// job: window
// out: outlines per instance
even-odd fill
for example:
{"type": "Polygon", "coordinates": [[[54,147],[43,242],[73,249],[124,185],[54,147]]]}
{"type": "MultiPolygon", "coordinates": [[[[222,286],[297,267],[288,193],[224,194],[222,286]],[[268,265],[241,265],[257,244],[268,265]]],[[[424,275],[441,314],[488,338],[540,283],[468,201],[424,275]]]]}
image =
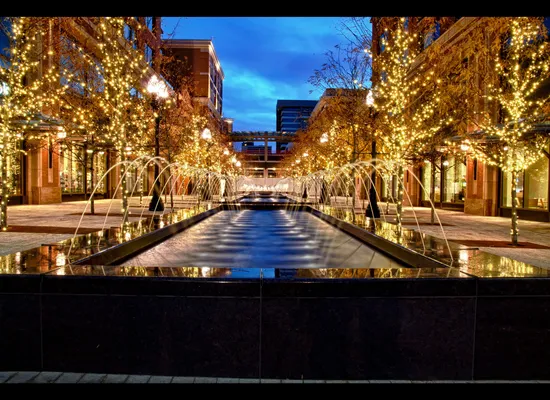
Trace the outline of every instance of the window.
{"type": "MultiPolygon", "coordinates": [[[[502,174],[502,188],[501,186],[502,193],[502,207],[512,207],[512,198],[511,194],[512,180],[512,172],[503,173],[502,174]]],[[[523,198],[524,200],[524,177],[521,172],[516,179],[516,207],[520,208],[524,208],[523,198]]]]}
{"type": "Polygon", "coordinates": [[[452,157],[447,160],[448,165],[443,164],[444,170],[444,202],[464,202],[466,187],[466,166],[460,158],[456,157],[452,157]]]}
{"type": "Polygon", "coordinates": [[[440,23],[439,21],[435,21],[435,23],[429,31],[425,34],[424,39],[424,49],[425,49],[431,45],[440,35],[440,23]]]}
{"type": "Polygon", "coordinates": [[[409,23],[409,17],[404,17],[404,20],[403,27],[405,31],[408,31],[409,23]]]}
{"type": "Polygon", "coordinates": [[[145,58],[146,62],[150,65],[152,65],[153,59],[153,52],[152,48],[148,45],[146,43],[145,48],[145,58]]]}
{"type": "Polygon", "coordinates": [[[152,32],[153,30],[153,17],[145,17],[146,25],[148,29],[152,32]]]}
{"type": "MultiPolygon", "coordinates": [[[[431,162],[424,162],[422,170],[422,185],[424,186],[424,190],[422,192],[422,199],[426,201],[430,199],[431,188],[432,178],[432,167],[433,167],[431,162]]],[[[441,176],[440,172],[436,167],[435,179],[434,202],[440,202],[441,194],[441,189],[440,180],[441,176]]]]}
{"type": "Polygon", "coordinates": [[[132,43],[134,42],[135,38],[135,32],[129,25],[125,24],[124,27],[124,38],[128,41],[132,43]]]}
{"type": "Polygon", "coordinates": [[[525,194],[526,198],[524,206],[527,208],[538,209],[548,209],[548,193],[549,161],[545,155],[543,155],[525,171],[525,194]]]}
{"type": "Polygon", "coordinates": [[[387,41],[388,37],[387,32],[385,32],[381,34],[379,38],[379,50],[378,54],[381,54],[385,49],[385,42],[387,41]]]}
{"type": "Polygon", "coordinates": [[[2,18],[0,21],[0,67],[6,65],[6,61],[4,57],[8,60],[9,56],[10,41],[9,37],[11,30],[11,21],[7,18],[2,18]]]}

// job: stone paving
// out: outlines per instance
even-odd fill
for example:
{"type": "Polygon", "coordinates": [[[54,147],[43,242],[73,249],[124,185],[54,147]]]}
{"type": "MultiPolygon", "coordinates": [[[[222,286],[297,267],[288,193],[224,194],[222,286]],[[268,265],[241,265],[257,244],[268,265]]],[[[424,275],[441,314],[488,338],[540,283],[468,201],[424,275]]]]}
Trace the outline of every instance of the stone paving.
{"type": "MultiPolygon", "coordinates": [[[[78,226],[85,228],[101,230],[104,226],[108,228],[120,225],[122,221],[121,210],[121,201],[116,199],[112,201],[108,199],[95,201],[95,212],[105,215],[85,215],[80,224],[81,215],[86,207],[86,201],[67,202],[43,205],[17,205],[8,207],[8,225],[21,226],[48,226],[76,228],[78,226]],[[107,211],[118,215],[105,217],[107,211]]],[[[0,232],[0,255],[5,255],[38,247],[43,244],[50,244],[70,238],[75,234],[56,234],[13,232],[0,232]]],[[[130,202],[130,210],[129,221],[137,221],[143,210],[138,207],[140,198],[133,198],[130,202]]],[[[144,197],[143,202],[145,209],[143,217],[151,215],[148,209],[149,198],[144,197]]],[[[86,212],[90,212],[89,205],[86,212]]]]}
{"type": "Polygon", "coordinates": [[[83,373],[57,372],[34,372],[0,371],[0,383],[56,383],[111,384],[119,383],[140,384],[146,383],[151,384],[245,384],[283,384],[287,383],[296,384],[398,384],[409,384],[470,383],[517,383],[550,383],[550,381],[538,380],[503,380],[454,381],[450,380],[428,381],[398,380],[300,380],[233,378],[198,377],[162,376],[111,374],[83,373]]]}
{"type": "MultiPolygon", "coordinates": [[[[437,214],[442,223],[452,224],[454,226],[443,226],[444,236],[439,225],[420,225],[420,232],[440,238],[446,237],[450,241],[455,240],[510,241],[510,235],[511,223],[509,218],[471,215],[459,211],[437,210],[437,214]]],[[[550,268],[550,249],[532,249],[508,247],[481,247],[477,247],[482,251],[506,257],[544,268],[550,268]]],[[[519,220],[519,242],[529,242],[547,246],[550,246],[550,222],[543,222],[519,220]]],[[[431,219],[430,209],[421,207],[406,207],[404,214],[404,226],[418,231],[419,229],[414,218],[415,213],[419,222],[429,223],[431,219]]]]}
{"type": "MultiPolygon", "coordinates": [[[[437,213],[442,223],[452,225],[443,227],[447,240],[485,240],[506,241],[510,240],[510,219],[501,217],[489,217],[470,215],[459,211],[441,210],[437,209],[437,213]]],[[[74,214],[83,212],[87,202],[80,201],[45,205],[21,205],[8,207],[8,223],[14,225],[71,227],[76,228],[80,221],[81,215],[74,214]]],[[[44,243],[52,243],[72,237],[72,234],[55,234],[8,232],[0,232],[0,256],[37,247],[44,243]]],[[[550,268],[550,249],[540,249],[479,247],[480,250],[545,268],[550,268]]],[[[520,243],[524,241],[550,246],[550,222],[519,220],[520,243]]],[[[421,207],[404,207],[404,226],[417,230],[414,214],[422,224],[430,222],[430,209],[421,207]]],[[[121,216],[99,216],[85,215],[80,226],[87,228],[98,228],[116,226],[121,223],[121,216]]],[[[106,213],[111,206],[110,212],[120,214],[120,200],[112,200],[97,200],[95,207],[97,213],[106,213]]],[[[420,225],[420,230],[427,234],[442,238],[443,234],[440,226],[420,225]]],[[[130,221],[138,220],[142,210],[138,207],[131,207],[130,221]]],[[[143,202],[145,206],[144,217],[151,214],[147,210],[148,198],[144,197],[143,202]]],[[[130,206],[138,206],[139,198],[133,198],[130,202],[130,206]]],[[[385,203],[380,203],[380,210],[386,210],[385,203]]],[[[396,213],[393,204],[390,208],[390,213],[396,213]]],[[[387,218],[393,219],[394,215],[387,218]]]]}

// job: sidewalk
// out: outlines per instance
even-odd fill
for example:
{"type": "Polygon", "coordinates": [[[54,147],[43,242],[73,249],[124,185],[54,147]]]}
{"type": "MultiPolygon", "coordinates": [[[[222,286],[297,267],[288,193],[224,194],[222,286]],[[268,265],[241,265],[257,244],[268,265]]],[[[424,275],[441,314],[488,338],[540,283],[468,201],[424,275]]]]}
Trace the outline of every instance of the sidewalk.
{"type": "Polygon", "coordinates": [[[98,384],[121,383],[130,383],[166,384],[170,383],[199,384],[282,384],[290,383],[295,384],[398,384],[414,384],[461,383],[465,384],[476,383],[550,383],[550,381],[537,380],[521,381],[484,380],[474,381],[443,380],[437,381],[388,380],[295,380],[273,379],[252,379],[230,378],[201,377],[159,376],[87,373],[49,372],[32,372],[28,371],[22,372],[9,371],[0,373],[0,383],[87,383],[98,384]]]}
{"type": "MultiPolygon", "coordinates": [[[[90,215],[90,209],[89,204],[86,210],[86,214],[79,223],[86,206],[86,201],[68,202],[44,205],[20,205],[8,207],[8,227],[29,227],[29,230],[39,230],[38,227],[44,228],[41,233],[15,232],[0,232],[0,256],[34,248],[46,243],[53,243],[73,237],[75,228],[83,229],[83,233],[87,233],[93,230],[100,230],[104,227],[108,228],[122,224],[121,200],[95,200],[95,215],[90,215]],[[50,231],[55,232],[56,228],[72,228],[71,233],[45,233],[50,231]],[[108,211],[110,216],[105,217],[108,211]]],[[[139,198],[131,198],[130,207],[129,222],[138,221],[143,209],[139,207],[139,198]]],[[[148,210],[149,198],[143,197],[144,208],[143,217],[153,215],[148,210]]],[[[164,212],[169,212],[169,206],[164,212]]]]}
{"type": "MultiPolygon", "coordinates": [[[[437,215],[443,224],[449,224],[443,226],[444,234],[440,225],[422,225],[431,223],[431,214],[430,209],[421,207],[404,207],[404,226],[440,238],[446,237],[448,241],[459,240],[502,241],[510,242],[511,222],[509,218],[486,216],[477,216],[457,211],[436,209],[437,215]],[[415,215],[418,219],[420,226],[416,226],[415,215]]],[[[482,251],[506,257],[544,268],[550,268],[550,249],[535,249],[516,247],[488,247],[476,246],[482,251]]],[[[550,222],[529,221],[519,219],[519,243],[527,242],[550,247],[550,222]]],[[[386,216],[389,222],[395,218],[395,212],[390,206],[390,213],[394,214],[386,216]]],[[[385,211],[385,205],[383,202],[380,206],[381,211],[385,211]]]]}

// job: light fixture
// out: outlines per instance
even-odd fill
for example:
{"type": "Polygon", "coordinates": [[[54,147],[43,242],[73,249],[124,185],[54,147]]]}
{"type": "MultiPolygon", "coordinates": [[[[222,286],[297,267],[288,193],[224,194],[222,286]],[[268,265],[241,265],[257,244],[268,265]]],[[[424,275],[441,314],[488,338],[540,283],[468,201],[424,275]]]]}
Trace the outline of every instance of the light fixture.
{"type": "Polygon", "coordinates": [[[162,98],[167,98],[169,95],[168,90],[166,85],[163,81],[158,79],[156,75],[153,75],[150,79],[147,86],[147,91],[152,94],[154,94],[159,97],[162,98]]]}
{"type": "Polygon", "coordinates": [[[66,131],[61,127],[59,127],[59,131],[57,133],[57,137],[58,139],[62,139],[66,138],[66,131]]]}
{"type": "Polygon", "coordinates": [[[366,97],[366,103],[367,105],[372,106],[374,105],[374,99],[372,93],[372,91],[369,91],[366,97]]]}
{"type": "Polygon", "coordinates": [[[61,267],[59,266],[64,266],[66,263],[66,258],[64,253],[58,253],[56,256],[56,266],[61,267]]]}
{"type": "Polygon", "coordinates": [[[229,151],[226,147],[226,149],[224,149],[223,154],[225,155],[229,155],[229,151]]]}
{"type": "Polygon", "coordinates": [[[444,162],[443,160],[443,165],[446,166],[450,165],[449,164],[449,161],[445,160],[444,162]]]}
{"type": "Polygon", "coordinates": [[[202,131],[201,136],[203,139],[208,140],[212,139],[212,134],[210,130],[207,127],[202,131]]]}
{"type": "Polygon", "coordinates": [[[324,143],[328,142],[328,132],[327,134],[326,132],[322,134],[320,140],[321,143],[324,143]]]}
{"type": "Polygon", "coordinates": [[[463,151],[467,151],[469,148],[470,147],[466,144],[461,144],[460,149],[463,151]]]}
{"type": "Polygon", "coordinates": [[[241,162],[239,161],[237,161],[236,164],[237,167],[241,167],[241,162]]]}

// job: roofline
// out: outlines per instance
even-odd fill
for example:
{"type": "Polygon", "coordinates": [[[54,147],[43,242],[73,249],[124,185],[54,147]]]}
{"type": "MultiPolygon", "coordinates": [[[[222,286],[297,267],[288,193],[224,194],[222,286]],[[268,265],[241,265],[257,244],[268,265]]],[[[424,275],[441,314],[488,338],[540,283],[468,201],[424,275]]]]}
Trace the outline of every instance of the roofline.
{"type": "Polygon", "coordinates": [[[162,42],[161,47],[165,48],[184,49],[192,49],[196,48],[201,49],[208,49],[210,54],[214,60],[214,63],[218,69],[221,74],[223,80],[225,76],[218,57],[212,40],[208,39],[163,39],[162,42]]]}

